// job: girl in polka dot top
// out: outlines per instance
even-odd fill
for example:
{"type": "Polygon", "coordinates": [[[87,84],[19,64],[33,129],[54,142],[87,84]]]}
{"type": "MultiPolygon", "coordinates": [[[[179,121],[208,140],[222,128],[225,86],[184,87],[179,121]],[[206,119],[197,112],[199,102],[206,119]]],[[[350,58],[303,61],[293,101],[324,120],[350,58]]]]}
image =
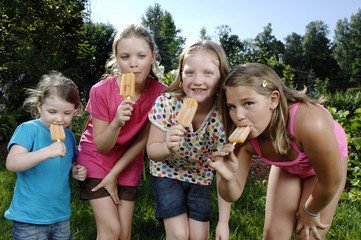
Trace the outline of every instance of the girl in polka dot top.
{"type": "MultiPolygon", "coordinates": [[[[147,154],[150,159],[150,167],[152,186],[155,197],[155,215],[157,219],[162,219],[166,230],[167,239],[209,239],[209,223],[212,217],[211,200],[211,183],[215,173],[206,163],[207,158],[211,157],[212,153],[222,148],[225,142],[225,134],[216,103],[216,96],[219,88],[228,73],[227,59],[223,48],[211,41],[205,40],[196,43],[184,50],[180,56],[178,73],[175,80],[156,101],[149,115],[149,119],[152,123],[147,144],[147,154]],[[186,98],[194,98],[198,103],[197,110],[190,126],[184,127],[176,122],[176,118],[186,98]]],[[[216,233],[217,237],[223,239],[229,239],[229,232],[228,223],[231,205],[218,196],[219,218],[216,233]]]]}

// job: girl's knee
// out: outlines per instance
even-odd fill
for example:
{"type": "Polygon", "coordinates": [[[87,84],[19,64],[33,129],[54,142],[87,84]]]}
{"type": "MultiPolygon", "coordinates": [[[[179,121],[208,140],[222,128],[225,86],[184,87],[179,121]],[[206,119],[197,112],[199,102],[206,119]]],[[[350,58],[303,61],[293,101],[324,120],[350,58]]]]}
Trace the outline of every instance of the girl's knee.
{"type": "Polygon", "coordinates": [[[131,238],[131,231],[127,231],[129,230],[125,231],[121,231],[120,234],[120,238],[118,239],[123,240],[130,240],[131,238]]]}
{"type": "Polygon", "coordinates": [[[175,229],[174,230],[170,232],[171,231],[166,231],[167,239],[182,240],[188,240],[189,238],[189,233],[187,231],[183,231],[175,229]]]}
{"type": "Polygon", "coordinates": [[[291,239],[293,233],[293,229],[288,229],[287,227],[273,224],[264,227],[263,238],[265,240],[272,240],[287,239],[291,239]]]}
{"type": "Polygon", "coordinates": [[[98,239],[120,239],[121,233],[120,225],[114,224],[107,224],[106,226],[104,225],[98,228],[98,239]]]}

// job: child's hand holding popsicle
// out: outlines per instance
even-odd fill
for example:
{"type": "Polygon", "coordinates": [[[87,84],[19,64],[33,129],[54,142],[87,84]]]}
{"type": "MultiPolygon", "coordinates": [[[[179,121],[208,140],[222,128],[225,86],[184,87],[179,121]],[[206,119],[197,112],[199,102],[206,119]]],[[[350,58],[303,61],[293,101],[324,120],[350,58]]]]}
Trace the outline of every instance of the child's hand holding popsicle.
{"type": "Polygon", "coordinates": [[[135,102],[131,100],[135,95],[135,77],[133,73],[129,73],[125,74],[122,74],[120,90],[121,97],[122,95],[124,99],[122,102],[118,107],[115,119],[116,119],[119,127],[120,127],[124,126],[125,122],[129,120],[131,116],[133,109],[132,105],[133,106],[135,102]]]}
{"type": "Polygon", "coordinates": [[[179,124],[178,125],[174,125],[170,128],[168,130],[166,136],[166,143],[169,150],[174,153],[178,150],[180,145],[180,141],[183,136],[185,131],[185,127],[189,127],[190,126],[197,109],[198,105],[197,101],[195,99],[191,98],[187,98],[184,102],[177,116],[176,115],[176,120],[179,124]]]}
{"type": "Polygon", "coordinates": [[[49,158],[53,158],[61,156],[62,157],[64,157],[66,152],[66,147],[64,143],[60,141],[64,141],[65,139],[65,133],[63,125],[57,124],[50,124],[50,128],[51,140],[56,142],[52,144],[47,148],[49,151],[49,158]]]}
{"type": "MultiPolygon", "coordinates": [[[[224,160],[223,158],[227,156],[234,151],[234,146],[238,143],[243,143],[247,138],[250,132],[250,127],[248,126],[244,126],[242,127],[237,127],[230,136],[229,138],[229,142],[233,144],[231,145],[225,145],[225,147],[220,151],[213,153],[213,159],[208,159],[207,162],[212,168],[216,168],[217,170],[217,167],[213,161],[218,158],[222,160],[218,160],[218,162],[223,162],[224,160]]],[[[237,161],[233,161],[227,160],[230,161],[226,164],[231,165],[236,165],[237,161]]],[[[235,166],[231,166],[232,169],[235,166]]],[[[224,175],[228,175],[230,174],[226,174],[224,175]]],[[[233,157],[235,157],[234,154],[233,157]]]]}
{"type": "Polygon", "coordinates": [[[237,143],[243,143],[247,138],[250,132],[250,126],[243,126],[241,127],[237,127],[230,136],[229,139],[230,144],[225,145],[221,151],[217,151],[212,154],[212,159],[207,159],[207,164],[211,167],[216,170],[221,177],[226,180],[230,180],[234,178],[237,173],[238,165],[238,160],[234,153],[234,148],[237,143]]]}

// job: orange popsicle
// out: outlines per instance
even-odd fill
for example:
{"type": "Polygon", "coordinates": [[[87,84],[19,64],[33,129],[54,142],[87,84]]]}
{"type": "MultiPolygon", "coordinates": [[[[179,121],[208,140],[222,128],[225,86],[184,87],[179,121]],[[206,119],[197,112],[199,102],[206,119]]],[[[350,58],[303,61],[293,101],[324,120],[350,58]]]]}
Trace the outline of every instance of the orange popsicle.
{"type": "Polygon", "coordinates": [[[189,127],[192,121],[198,106],[198,104],[196,100],[192,98],[187,98],[184,102],[176,118],[176,120],[177,122],[185,127],[189,127]]]}
{"type": "Polygon", "coordinates": [[[120,93],[124,98],[128,98],[129,99],[135,96],[135,77],[134,73],[130,73],[126,74],[122,74],[121,84],[120,93]]]}
{"type": "Polygon", "coordinates": [[[229,141],[235,145],[237,143],[243,143],[246,139],[249,134],[250,130],[250,127],[248,126],[244,126],[246,127],[237,127],[230,136],[229,139],[229,141]]]}
{"type": "Polygon", "coordinates": [[[65,136],[64,127],[62,125],[56,124],[51,124],[50,127],[51,136],[51,140],[56,141],[61,141],[65,140],[65,136]]]}

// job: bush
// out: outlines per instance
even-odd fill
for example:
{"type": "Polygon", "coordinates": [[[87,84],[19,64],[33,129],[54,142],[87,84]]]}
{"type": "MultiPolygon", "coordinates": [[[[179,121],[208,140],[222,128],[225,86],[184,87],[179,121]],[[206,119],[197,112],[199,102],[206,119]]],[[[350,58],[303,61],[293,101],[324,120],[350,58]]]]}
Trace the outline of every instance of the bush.
{"type": "Polygon", "coordinates": [[[340,110],[338,111],[333,107],[329,109],[335,120],[339,122],[344,129],[347,135],[348,141],[349,160],[348,167],[348,174],[347,179],[351,186],[349,190],[342,196],[351,200],[360,202],[361,200],[361,151],[361,108],[356,109],[355,111],[351,113],[347,110],[340,110]]]}
{"type": "Polygon", "coordinates": [[[5,105],[4,104],[4,108],[1,110],[0,108],[0,142],[7,141],[5,142],[9,141],[13,133],[18,125],[18,119],[20,118],[21,114],[21,108],[19,108],[14,112],[10,112],[9,108],[5,105]]]}
{"type": "Polygon", "coordinates": [[[336,92],[332,94],[323,93],[322,95],[326,96],[327,97],[327,101],[325,104],[326,106],[335,108],[339,110],[349,111],[350,115],[349,117],[353,116],[357,108],[361,107],[361,91],[345,91],[347,92],[339,91],[341,92],[336,92]]]}

